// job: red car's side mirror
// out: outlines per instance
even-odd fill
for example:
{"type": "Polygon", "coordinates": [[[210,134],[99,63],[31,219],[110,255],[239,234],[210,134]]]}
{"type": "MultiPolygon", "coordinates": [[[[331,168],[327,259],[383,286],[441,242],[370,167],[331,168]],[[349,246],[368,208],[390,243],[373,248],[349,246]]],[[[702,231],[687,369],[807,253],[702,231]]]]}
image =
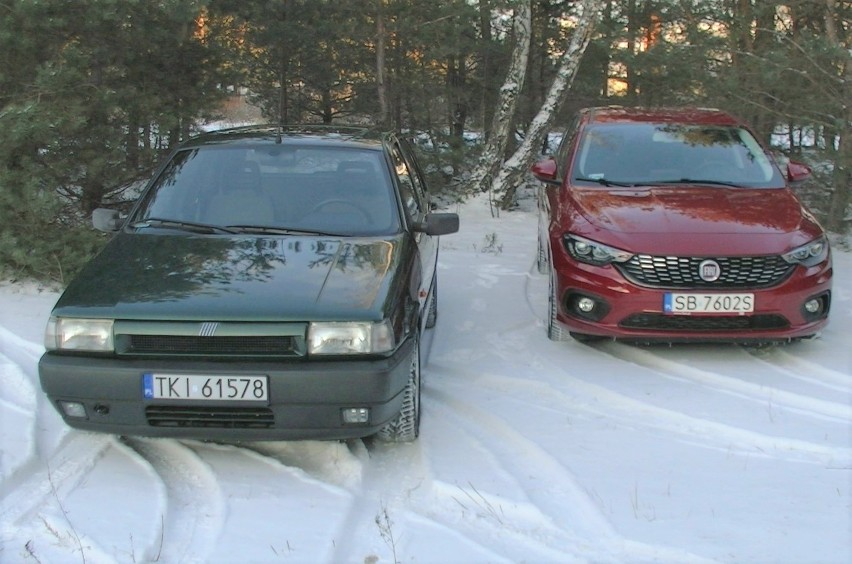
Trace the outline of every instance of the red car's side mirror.
{"type": "Polygon", "coordinates": [[[790,161],[787,166],[787,180],[791,183],[800,183],[810,177],[812,170],[809,166],[794,161],[790,161]]]}
{"type": "Polygon", "coordinates": [[[551,157],[540,161],[533,165],[531,170],[535,178],[545,183],[558,185],[561,183],[557,178],[557,165],[555,160],[551,157]]]}

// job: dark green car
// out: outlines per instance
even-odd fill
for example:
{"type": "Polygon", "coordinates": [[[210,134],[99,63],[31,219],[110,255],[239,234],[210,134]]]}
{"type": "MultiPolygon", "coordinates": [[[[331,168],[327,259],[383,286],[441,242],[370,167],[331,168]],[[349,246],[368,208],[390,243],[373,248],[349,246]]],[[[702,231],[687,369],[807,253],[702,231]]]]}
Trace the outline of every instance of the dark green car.
{"type": "Polygon", "coordinates": [[[374,435],[387,441],[409,441],[418,437],[420,414],[420,340],[422,331],[436,323],[438,236],[458,231],[458,215],[433,212],[425,182],[408,144],[397,136],[364,130],[303,127],[254,126],[204,134],[180,146],[153,178],[126,219],[113,210],[97,209],[93,218],[96,227],[117,234],[66,289],[53,310],[46,333],[46,352],[38,363],[42,388],[67,423],[74,428],[128,435],[235,440],[286,439],[342,439],[374,435]]]}

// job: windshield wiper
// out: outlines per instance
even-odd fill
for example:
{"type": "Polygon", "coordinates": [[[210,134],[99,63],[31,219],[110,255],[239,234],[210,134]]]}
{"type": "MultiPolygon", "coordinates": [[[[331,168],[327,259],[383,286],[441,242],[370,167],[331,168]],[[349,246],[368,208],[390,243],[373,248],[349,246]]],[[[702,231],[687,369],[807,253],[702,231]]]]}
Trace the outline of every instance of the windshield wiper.
{"type": "Polygon", "coordinates": [[[227,228],[215,225],[177,220],[156,218],[147,218],[130,225],[134,228],[153,227],[163,227],[170,228],[197,233],[211,234],[216,233],[228,233],[232,234],[235,232],[227,228]]]}
{"type": "Polygon", "coordinates": [[[743,186],[738,184],[722,181],[704,179],[682,178],[678,180],[663,180],[654,182],[654,184],[701,184],[725,186],[738,188],[743,186]]]}
{"type": "Polygon", "coordinates": [[[334,233],[311,230],[306,230],[285,228],[265,226],[247,225],[230,225],[226,227],[231,233],[252,234],[296,235],[313,235],[318,236],[341,237],[346,235],[334,233]]]}
{"type": "Polygon", "coordinates": [[[633,183],[629,183],[614,181],[603,178],[584,178],[575,178],[574,181],[580,181],[596,183],[605,186],[609,187],[613,186],[618,187],[635,187],[640,185],[633,183]]]}

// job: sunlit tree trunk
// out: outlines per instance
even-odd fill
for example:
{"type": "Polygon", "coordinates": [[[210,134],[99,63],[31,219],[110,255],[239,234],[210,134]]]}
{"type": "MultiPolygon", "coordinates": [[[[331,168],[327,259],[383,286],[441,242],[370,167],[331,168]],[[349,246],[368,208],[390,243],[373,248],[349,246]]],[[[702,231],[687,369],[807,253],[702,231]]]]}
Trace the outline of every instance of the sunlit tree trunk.
{"type": "Polygon", "coordinates": [[[486,191],[492,186],[492,182],[502,163],[502,156],[511,131],[511,125],[519,96],[527,71],[530,40],[531,21],[530,0],[523,0],[517,8],[514,20],[515,45],[509,70],[500,91],[499,104],[495,112],[491,127],[491,133],[487,141],[478,165],[472,173],[470,185],[475,191],[486,191]]]}
{"type": "Polygon", "coordinates": [[[566,98],[583,56],[598,21],[604,0],[582,0],[582,11],[568,46],[560,61],[560,65],[544,103],[526,131],[523,142],[515,152],[502,166],[493,181],[491,189],[494,197],[500,197],[500,208],[507,209],[513,205],[516,190],[523,181],[555,119],[559,109],[566,98]]]}

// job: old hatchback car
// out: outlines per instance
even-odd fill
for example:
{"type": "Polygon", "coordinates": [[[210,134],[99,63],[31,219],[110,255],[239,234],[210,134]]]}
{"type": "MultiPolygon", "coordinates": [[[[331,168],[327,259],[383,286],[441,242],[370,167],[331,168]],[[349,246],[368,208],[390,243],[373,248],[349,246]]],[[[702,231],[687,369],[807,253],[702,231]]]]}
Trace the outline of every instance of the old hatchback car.
{"type": "Polygon", "coordinates": [[[539,270],[550,275],[548,334],[555,341],[570,335],[582,341],[606,337],[642,341],[697,341],[772,342],[814,336],[826,325],[831,302],[832,266],[828,241],[816,219],[804,207],[788,185],[808,177],[809,168],[791,161],[784,175],[747,127],[734,117],[713,109],[648,109],[610,108],[582,109],[564,135],[556,155],[534,164],[533,173],[543,184],[539,196],[539,270]]]}
{"type": "Polygon", "coordinates": [[[237,440],[314,438],[337,439],[373,436],[389,441],[410,441],[418,436],[420,416],[420,331],[436,323],[438,236],[458,231],[458,215],[433,212],[424,178],[406,141],[391,134],[374,134],[365,129],[255,126],[203,134],[178,148],[152,179],[126,218],[111,210],[95,210],[95,226],[116,234],[65,290],[52,311],[46,333],[46,352],[39,362],[40,384],[70,427],[128,435],[237,440]]]}

